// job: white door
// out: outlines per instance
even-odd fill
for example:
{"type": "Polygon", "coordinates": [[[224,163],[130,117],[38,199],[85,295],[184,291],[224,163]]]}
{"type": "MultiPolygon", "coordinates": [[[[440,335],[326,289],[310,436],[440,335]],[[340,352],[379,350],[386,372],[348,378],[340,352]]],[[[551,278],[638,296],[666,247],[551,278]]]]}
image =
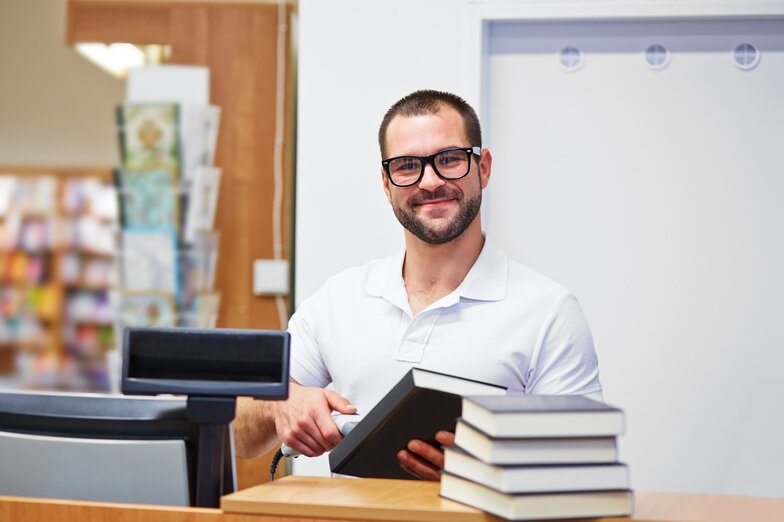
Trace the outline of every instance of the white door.
{"type": "Polygon", "coordinates": [[[493,178],[486,193],[485,226],[490,237],[515,258],[542,271],[571,289],[582,303],[597,342],[606,400],[626,409],[628,430],[621,440],[622,458],[631,465],[633,487],[642,490],[697,491],[784,496],[784,311],[784,21],[770,20],[728,21],[509,22],[490,24],[483,95],[486,143],[494,154],[493,178]]]}

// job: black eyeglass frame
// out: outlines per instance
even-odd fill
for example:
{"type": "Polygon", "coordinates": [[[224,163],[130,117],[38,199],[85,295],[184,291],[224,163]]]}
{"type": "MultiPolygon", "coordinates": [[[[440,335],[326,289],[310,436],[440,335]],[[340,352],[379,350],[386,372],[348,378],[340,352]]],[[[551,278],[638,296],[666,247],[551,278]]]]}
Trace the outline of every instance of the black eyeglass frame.
{"type": "Polygon", "coordinates": [[[423,177],[426,166],[430,164],[438,177],[447,181],[453,181],[461,179],[470,173],[470,160],[471,154],[481,157],[481,147],[476,146],[470,147],[457,147],[445,149],[428,156],[420,156],[406,155],[389,158],[382,160],[382,165],[389,181],[393,185],[397,187],[409,187],[418,184],[423,177]],[[434,161],[435,157],[446,152],[457,151],[457,150],[464,151],[469,161],[469,165],[465,174],[455,178],[446,177],[440,173],[434,161]],[[395,160],[409,158],[420,160],[421,166],[420,175],[411,183],[402,185],[395,182],[392,178],[390,170],[390,163],[395,160]]]}

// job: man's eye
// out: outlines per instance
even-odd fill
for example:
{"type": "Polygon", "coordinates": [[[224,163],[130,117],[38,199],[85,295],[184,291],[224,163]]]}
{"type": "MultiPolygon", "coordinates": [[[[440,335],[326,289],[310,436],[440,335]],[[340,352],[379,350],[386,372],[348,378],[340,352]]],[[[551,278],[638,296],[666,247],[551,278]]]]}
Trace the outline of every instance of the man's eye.
{"type": "Polygon", "coordinates": [[[437,158],[439,166],[453,166],[466,160],[463,155],[449,154],[445,154],[437,158]]]}
{"type": "Polygon", "coordinates": [[[411,160],[404,161],[395,164],[394,169],[396,171],[401,172],[417,170],[419,169],[419,165],[417,161],[411,160]]]}

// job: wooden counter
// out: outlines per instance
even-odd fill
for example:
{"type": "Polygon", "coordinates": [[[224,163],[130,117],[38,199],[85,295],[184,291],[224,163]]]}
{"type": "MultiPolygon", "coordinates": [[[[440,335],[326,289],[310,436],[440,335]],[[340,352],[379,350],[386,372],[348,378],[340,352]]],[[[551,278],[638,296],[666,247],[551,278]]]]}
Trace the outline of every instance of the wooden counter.
{"type": "MultiPolygon", "coordinates": [[[[483,522],[504,520],[467,506],[439,497],[439,484],[431,482],[377,479],[329,478],[292,476],[222,497],[221,507],[225,513],[263,514],[297,517],[329,518],[345,520],[440,522],[483,522]]],[[[635,492],[635,511],[633,517],[591,519],[597,522],[618,522],[624,520],[662,522],[784,522],[784,499],[711,495],[635,492]]]]}
{"type": "MultiPolygon", "coordinates": [[[[340,522],[371,521],[496,522],[503,520],[464,505],[438,497],[438,483],[373,479],[346,479],[291,476],[223,497],[220,509],[184,508],[10,497],[0,497],[0,522],[117,522],[314,522],[325,521],[340,522]]],[[[649,521],[655,522],[784,522],[784,498],[765,498],[710,495],[636,492],[635,497],[635,512],[634,517],[591,519],[595,522],[649,521]]]]}

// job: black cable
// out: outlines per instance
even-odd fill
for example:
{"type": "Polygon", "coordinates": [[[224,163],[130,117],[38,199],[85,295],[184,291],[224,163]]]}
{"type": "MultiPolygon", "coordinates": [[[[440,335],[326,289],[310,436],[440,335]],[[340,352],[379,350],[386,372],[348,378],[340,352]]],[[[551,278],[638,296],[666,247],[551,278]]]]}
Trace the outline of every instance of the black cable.
{"type": "Polygon", "coordinates": [[[280,460],[282,459],[283,455],[282,449],[278,449],[274,455],[271,461],[270,470],[270,482],[274,481],[275,477],[276,470],[280,460]]]}

